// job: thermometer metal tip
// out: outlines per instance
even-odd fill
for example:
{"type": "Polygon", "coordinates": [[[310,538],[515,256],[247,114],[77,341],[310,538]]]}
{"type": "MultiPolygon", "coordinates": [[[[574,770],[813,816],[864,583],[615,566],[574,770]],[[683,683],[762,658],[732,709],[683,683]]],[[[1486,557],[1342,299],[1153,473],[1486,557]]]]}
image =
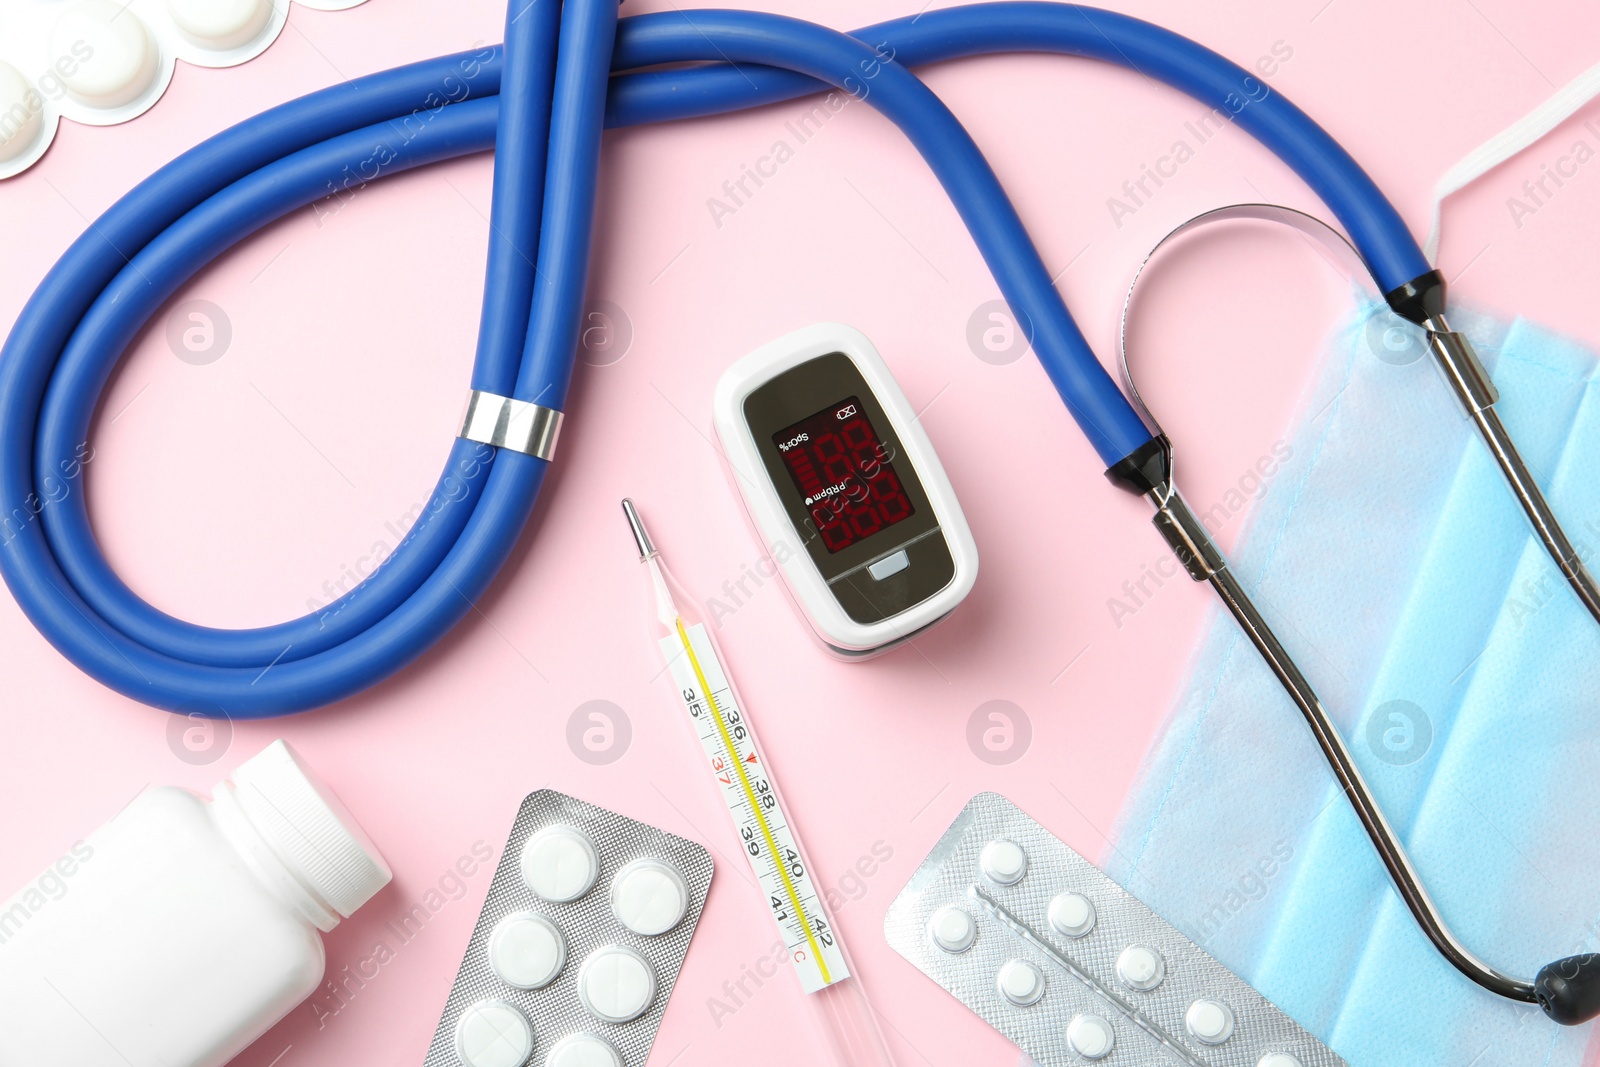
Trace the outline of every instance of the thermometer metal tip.
{"type": "Polygon", "coordinates": [[[639,550],[641,562],[657,555],[657,551],[631,499],[624,498],[621,504],[639,550]]]}

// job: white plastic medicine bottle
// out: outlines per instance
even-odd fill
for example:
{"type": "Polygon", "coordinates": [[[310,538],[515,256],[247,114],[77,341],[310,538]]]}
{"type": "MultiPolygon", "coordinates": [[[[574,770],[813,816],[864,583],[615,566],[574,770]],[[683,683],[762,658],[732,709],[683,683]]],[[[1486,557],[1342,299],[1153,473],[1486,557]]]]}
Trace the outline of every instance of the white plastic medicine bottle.
{"type": "Polygon", "coordinates": [[[331,791],[307,770],[287,744],[279,740],[243,764],[207,798],[174,787],[148,789],[0,908],[0,1067],[220,1067],[318,988],[326,957],[321,937],[389,882],[391,874],[381,855],[331,791]]]}

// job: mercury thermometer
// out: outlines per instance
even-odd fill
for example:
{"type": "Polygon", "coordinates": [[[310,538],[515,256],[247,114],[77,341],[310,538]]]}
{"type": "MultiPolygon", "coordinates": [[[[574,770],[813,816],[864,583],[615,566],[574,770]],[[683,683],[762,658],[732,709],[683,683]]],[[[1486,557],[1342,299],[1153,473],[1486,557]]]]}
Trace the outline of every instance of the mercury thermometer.
{"type": "Polygon", "coordinates": [[[894,1063],[814,880],[813,874],[745,708],[734,689],[714,641],[689,596],[669,573],[630,499],[621,503],[651,581],[654,630],[658,646],[705,763],[732,819],[740,843],[779,930],[810,1013],[823,1029],[837,1063],[849,1067],[891,1067],[894,1063]]]}

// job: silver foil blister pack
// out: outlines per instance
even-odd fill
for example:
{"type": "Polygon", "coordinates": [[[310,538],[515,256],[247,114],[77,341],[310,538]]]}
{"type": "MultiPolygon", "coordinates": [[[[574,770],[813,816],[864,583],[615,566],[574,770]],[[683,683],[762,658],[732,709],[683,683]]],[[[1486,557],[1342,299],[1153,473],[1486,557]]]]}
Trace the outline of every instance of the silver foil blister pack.
{"type": "Polygon", "coordinates": [[[1114,1067],[1343,1067],[1344,1061],[1247,984],[1101,871],[999,794],[982,793],[968,803],[888,909],[884,927],[891,946],[1045,1067],[1075,1067],[1089,1063],[1114,1067]]]}
{"type": "Polygon", "coordinates": [[[643,1067],[705,903],[714,869],[710,853],[701,845],[554,790],[541,790],[524,798],[425,1060],[425,1067],[643,1067]]]}

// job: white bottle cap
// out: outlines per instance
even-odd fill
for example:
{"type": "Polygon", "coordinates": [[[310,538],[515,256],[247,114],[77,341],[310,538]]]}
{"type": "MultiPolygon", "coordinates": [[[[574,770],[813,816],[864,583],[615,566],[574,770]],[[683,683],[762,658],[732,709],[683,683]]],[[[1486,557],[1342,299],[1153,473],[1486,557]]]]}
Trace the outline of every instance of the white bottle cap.
{"type": "Polygon", "coordinates": [[[236,768],[229,781],[218,785],[217,794],[228,790],[254,828],[280,858],[321,900],[346,919],[390,881],[393,874],[378,850],[335,794],[307,767],[288,744],[280,739],[236,768]]]}

